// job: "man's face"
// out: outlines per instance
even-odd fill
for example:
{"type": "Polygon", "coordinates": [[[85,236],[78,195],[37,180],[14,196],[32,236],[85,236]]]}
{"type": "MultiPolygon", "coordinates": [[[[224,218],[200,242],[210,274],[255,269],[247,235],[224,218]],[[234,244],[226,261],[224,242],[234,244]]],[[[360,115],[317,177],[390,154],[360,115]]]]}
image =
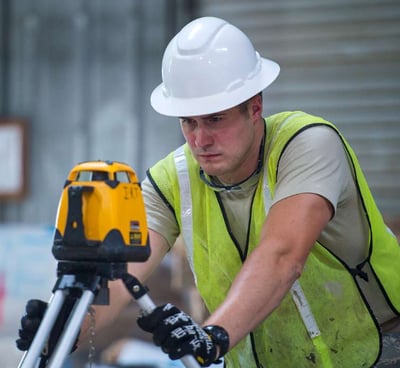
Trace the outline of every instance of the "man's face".
{"type": "Polygon", "coordinates": [[[195,158],[199,163],[202,168],[208,175],[217,177],[226,184],[232,184],[237,183],[247,178],[254,170],[257,164],[259,150],[259,146],[263,131],[260,127],[261,108],[261,100],[255,97],[248,102],[243,108],[236,107],[216,113],[208,115],[185,117],[180,118],[181,129],[186,140],[195,158]],[[242,111],[244,107],[246,111],[242,111]]]}

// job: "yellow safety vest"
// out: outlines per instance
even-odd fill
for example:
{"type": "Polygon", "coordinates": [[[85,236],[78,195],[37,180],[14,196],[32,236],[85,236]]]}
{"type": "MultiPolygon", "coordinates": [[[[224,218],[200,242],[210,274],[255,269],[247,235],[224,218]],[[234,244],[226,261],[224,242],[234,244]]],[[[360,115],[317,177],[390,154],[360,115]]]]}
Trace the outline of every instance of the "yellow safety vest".
{"type": "MultiPolygon", "coordinates": [[[[376,322],[357,286],[356,280],[345,263],[317,242],[306,262],[302,275],[276,310],[260,325],[225,356],[226,367],[343,367],[350,368],[371,367],[380,355],[380,336],[376,322]]],[[[175,214],[186,244],[188,259],[196,280],[197,287],[210,312],[214,311],[224,300],[232,282],[241,268],[244,261],[236,248],[227,228],[217,194],[199,179],[199,167],[186,144],[149,169],[148,175],[165,201],[175,214]]],[[[253,201],[247,255],[257,246],[260,232],[274,192],[279,159],[286,146],[297,133],[314,125],[328,125],[337,131],[333,125],[323,119],[300,112],[288,112],[274,115],[266,119],[267,133],[264,167],[264,175],[259,181],[253,201]]],[[[374,202],[353,151],[338,131],[351,160],[360,192],[371,227],[370,254],[365,263],[370,263],[393,310],[398,314],[400,309],[399,289],[400,279],[397,270],[400,263],[400,250],[396,238],[387,229],[374,202]]]]}

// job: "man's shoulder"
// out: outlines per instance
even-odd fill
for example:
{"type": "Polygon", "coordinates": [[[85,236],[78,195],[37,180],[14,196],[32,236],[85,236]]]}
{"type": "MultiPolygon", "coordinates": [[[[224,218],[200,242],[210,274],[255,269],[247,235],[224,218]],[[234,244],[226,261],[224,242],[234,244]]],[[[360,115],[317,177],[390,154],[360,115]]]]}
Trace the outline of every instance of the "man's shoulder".
{"type": "Polygon", "coordinates": [[[276,145],[285,145],[285,140],[289,140],[298,133],[305,129],[317,126],[327,126],[338,132],[337,128],[330,122],[321,117],[303,112],[304,111],[288,111],[275,114],[264,119],[267,127],[267,133],[268,143],[273,146],[276,145]]]}
{"type": "Polygon", "coordinates": [[[266,117],[265,119],[266,123],[279,125],[282,124],[286,125],[303,123],[305,124],[309,123],[309,124],[318,122],[327,124],[332,125],[329,121],[322,117],[305,112],[303,111],[298,110],[294,111],[285,111],[276,113],[266,117]]]}

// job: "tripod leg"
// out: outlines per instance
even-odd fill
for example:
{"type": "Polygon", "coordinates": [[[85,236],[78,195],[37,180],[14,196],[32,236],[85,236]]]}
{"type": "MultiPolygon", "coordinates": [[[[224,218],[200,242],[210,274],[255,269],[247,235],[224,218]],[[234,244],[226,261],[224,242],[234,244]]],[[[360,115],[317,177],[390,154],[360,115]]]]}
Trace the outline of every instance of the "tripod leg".
{"type": "Polygon", "coordinates": [[[91,305],[95,295],[91,290],[85,290],[82,295],[79,301],[75,306],[67,323],[65,329],[57,346],[53,353],[48,365],[49,368],[61,368],[66,358],[69,354],[77,337],[82,323],[90,305],[91,305]]]}
{"type": "MultiPolygon", "coordinates": [[[[156,306],[148,294],[146,288],[140,283],[138,279],[129,273],[125,273],[122,278],[123,281],[127,289],[132,296],[136,301],[144,313],[150,314],[156,307],[156,306]]],[[[200,367],[198,362],[194,357],[190,355],[186,355],[180,359],[183,364],[187,368],[195,368],[200,367]]]]}
{"type": "Polygon", "coordinates": [[[24,355],[18,367],[19,368],[31,368],[35,367],[38,359],[42,352],[50,333],[53,326],[61,309],[65,299],[65,293],[61,290],[56,290],[50,299],[49,304],[43,319],[41,323],[33,341],[28,351],[24,355]]]}

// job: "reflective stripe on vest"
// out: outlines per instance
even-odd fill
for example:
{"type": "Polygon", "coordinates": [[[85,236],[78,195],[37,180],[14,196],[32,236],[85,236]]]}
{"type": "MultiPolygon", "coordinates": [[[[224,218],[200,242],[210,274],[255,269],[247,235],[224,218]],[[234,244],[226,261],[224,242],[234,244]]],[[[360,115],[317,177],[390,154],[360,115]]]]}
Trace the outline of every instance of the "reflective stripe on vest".
{"type": "Polygon", "coordinates": [[[186,246],[187,256],[190,268],[195,279],[195,283],[197,284],[196,275],[194,267],[193,254],[193,239],[192,206],[190,184],[189,173],[187,167],[187,163],[184,151],[184,147],[182,146],[175,150],[174,159],[178,175],[179,188],[181,201],[181,212],[182,230],[181,232],[186,246]]]}

